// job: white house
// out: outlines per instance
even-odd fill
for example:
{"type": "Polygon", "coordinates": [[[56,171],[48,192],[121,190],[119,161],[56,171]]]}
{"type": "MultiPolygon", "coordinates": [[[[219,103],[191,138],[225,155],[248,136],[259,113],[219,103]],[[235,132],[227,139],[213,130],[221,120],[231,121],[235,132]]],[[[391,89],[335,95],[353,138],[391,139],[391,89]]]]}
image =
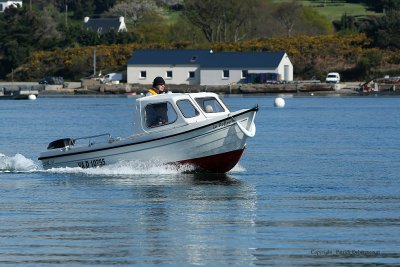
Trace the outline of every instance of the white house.
{"type": "Polygon", "coordinates": [[[207,85],[228,85],[234,83],[262,83],[270,80],[281,81],[293,81],[293,66],[289,58],[285,52],[215,52],[208,50],[136,50],[128,61],[127,72],[127,82],[133,84],[151,84],[153,80],[156,76],[161,76],[170,84],[207,85]]]}
{"type": "Polygon", "coordinates": [[[122,17],[116,18],[104,18],[92,19],[88,17],[84,17],[84,29],[96,31],[99,35],[106,33],[112,30],[119,32],[127,32],[127,28],[125,22],[124,17],[120,16],[122,17]]]}
{"type": "Polygon", "coordinates": [[[4,12],[5,9],[13,5],[15,7],[22,7],[22,5],[23,1],[8,1],[0,0],[0,12],[4,12]]]}

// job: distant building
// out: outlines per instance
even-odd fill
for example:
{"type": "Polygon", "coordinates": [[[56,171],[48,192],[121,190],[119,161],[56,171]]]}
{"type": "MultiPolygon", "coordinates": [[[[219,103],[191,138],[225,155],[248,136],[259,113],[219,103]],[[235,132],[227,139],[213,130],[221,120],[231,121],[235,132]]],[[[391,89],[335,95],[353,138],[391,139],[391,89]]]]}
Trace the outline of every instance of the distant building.
{"type": "Polygon", "coordinates": [[[22,5],[23,1],[8,1],[0,0],[0,12],[4,12],[5,9],[13,5],[15,7],[22,7],[22,5]]]}
{"type": "Polygon", "coordinates": [[[234,83],[262,83],[270,80],[279,81],[293,81],[293,66],[289,58],[285,52],[215,52],[207,50],[135,50],[132,57],[128,60],[127,73],[127,82],[133,84],[151,84],[153,80],[156,76],[161,76],[170,84],[207,85],[228,85],[234,83]]]}
{"type": "Polygon", "coordinates": [[[108,32],[113,30],[119,32],[127,32],[127,30],[125,22],[124,17],[114,18],[106,18],[90,19],[89,17],[85,17],[84,20],[84,29],[89,30],[89,29],[94,31],[101,35],[108,32]]]}

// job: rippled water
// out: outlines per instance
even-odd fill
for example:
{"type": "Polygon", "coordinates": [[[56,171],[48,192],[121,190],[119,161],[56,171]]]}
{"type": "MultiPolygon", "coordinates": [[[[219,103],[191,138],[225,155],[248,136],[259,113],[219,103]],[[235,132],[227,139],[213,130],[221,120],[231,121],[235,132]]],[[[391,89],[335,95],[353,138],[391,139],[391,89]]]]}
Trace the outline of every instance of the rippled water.
{"type": "Polygon", "coordinates": [[[62,168],[44,171],[36,159],[51,140],[69,136],[73,137],[109,132],[114,136],[127,136],[132,130],[133,99],[114,98],[38,99],[34,101],[0,101],[0,266],[81,266],[88,265],[111,266],[135,265],[142,266],[160,265],[181,266],[193,265],[224,266],[275,265],[330,266],[392,266],[399,263],[400,189],[400,130],[400,98],[369,97],[343,98],[286,98],[286,107],[282,109],[272,108],[273,98],[263,97],[232,97],[224,99],[233,110],[260,104],[260,111],[256,117],[257,135],[248,142],[248,147],[239,165],[226,175],[188,174],[185,170],[139,162],[129,162],[97,169],[62,168]]]}

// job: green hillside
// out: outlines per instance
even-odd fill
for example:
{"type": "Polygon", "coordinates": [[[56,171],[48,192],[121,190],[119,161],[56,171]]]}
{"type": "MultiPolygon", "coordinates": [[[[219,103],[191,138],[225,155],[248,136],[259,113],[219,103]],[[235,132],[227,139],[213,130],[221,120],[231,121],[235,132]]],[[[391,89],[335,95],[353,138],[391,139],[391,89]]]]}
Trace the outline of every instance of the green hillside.
{"type": "MultiPolygon", "coordinates": [[[[322,0],[318,1],[306,0],[302,0],[302,5],[305,6],[311,7],[316,10],[320,14],[326,17],[329,21],[340,20],[343,14],[347,13],[345,14],[352,16],[360,16],[373,15],[377,15],[378,13],[371,11],[367,10],[365,6],[361,4],[351,3],[346,3],[343,1],[337,0],[339,1],[322,0]]],[[[275,3],[279,3],[283,1],[292,1],[290,0],[274,0],[275,3]]]]}
{"type": "Polygon", "coordinates": [[[321,4],[318,4],[314,2],[306,1],[302,1],[304,6],[310,6],[317,10],[321,14],[328,18],[331,21],[336,20],[340,20],[341,16],[346,13],[348,15],[354,16],[377,15],[377,13],[367,10],[365,6],[361,4],[349,3],[330,3],[325,5],[321,4]]]}

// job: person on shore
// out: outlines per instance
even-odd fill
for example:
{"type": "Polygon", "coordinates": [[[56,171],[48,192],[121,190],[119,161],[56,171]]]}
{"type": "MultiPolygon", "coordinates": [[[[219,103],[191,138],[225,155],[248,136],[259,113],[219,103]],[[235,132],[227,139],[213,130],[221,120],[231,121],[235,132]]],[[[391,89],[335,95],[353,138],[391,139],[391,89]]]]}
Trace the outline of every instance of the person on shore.
{"type": "Polygon", "coordinates": [[[154,79],[152,88],[149,89],[147,95],[153,95],[164,94],[165,92],[165,82],[163,78],[159,76],[154,79]]]}

